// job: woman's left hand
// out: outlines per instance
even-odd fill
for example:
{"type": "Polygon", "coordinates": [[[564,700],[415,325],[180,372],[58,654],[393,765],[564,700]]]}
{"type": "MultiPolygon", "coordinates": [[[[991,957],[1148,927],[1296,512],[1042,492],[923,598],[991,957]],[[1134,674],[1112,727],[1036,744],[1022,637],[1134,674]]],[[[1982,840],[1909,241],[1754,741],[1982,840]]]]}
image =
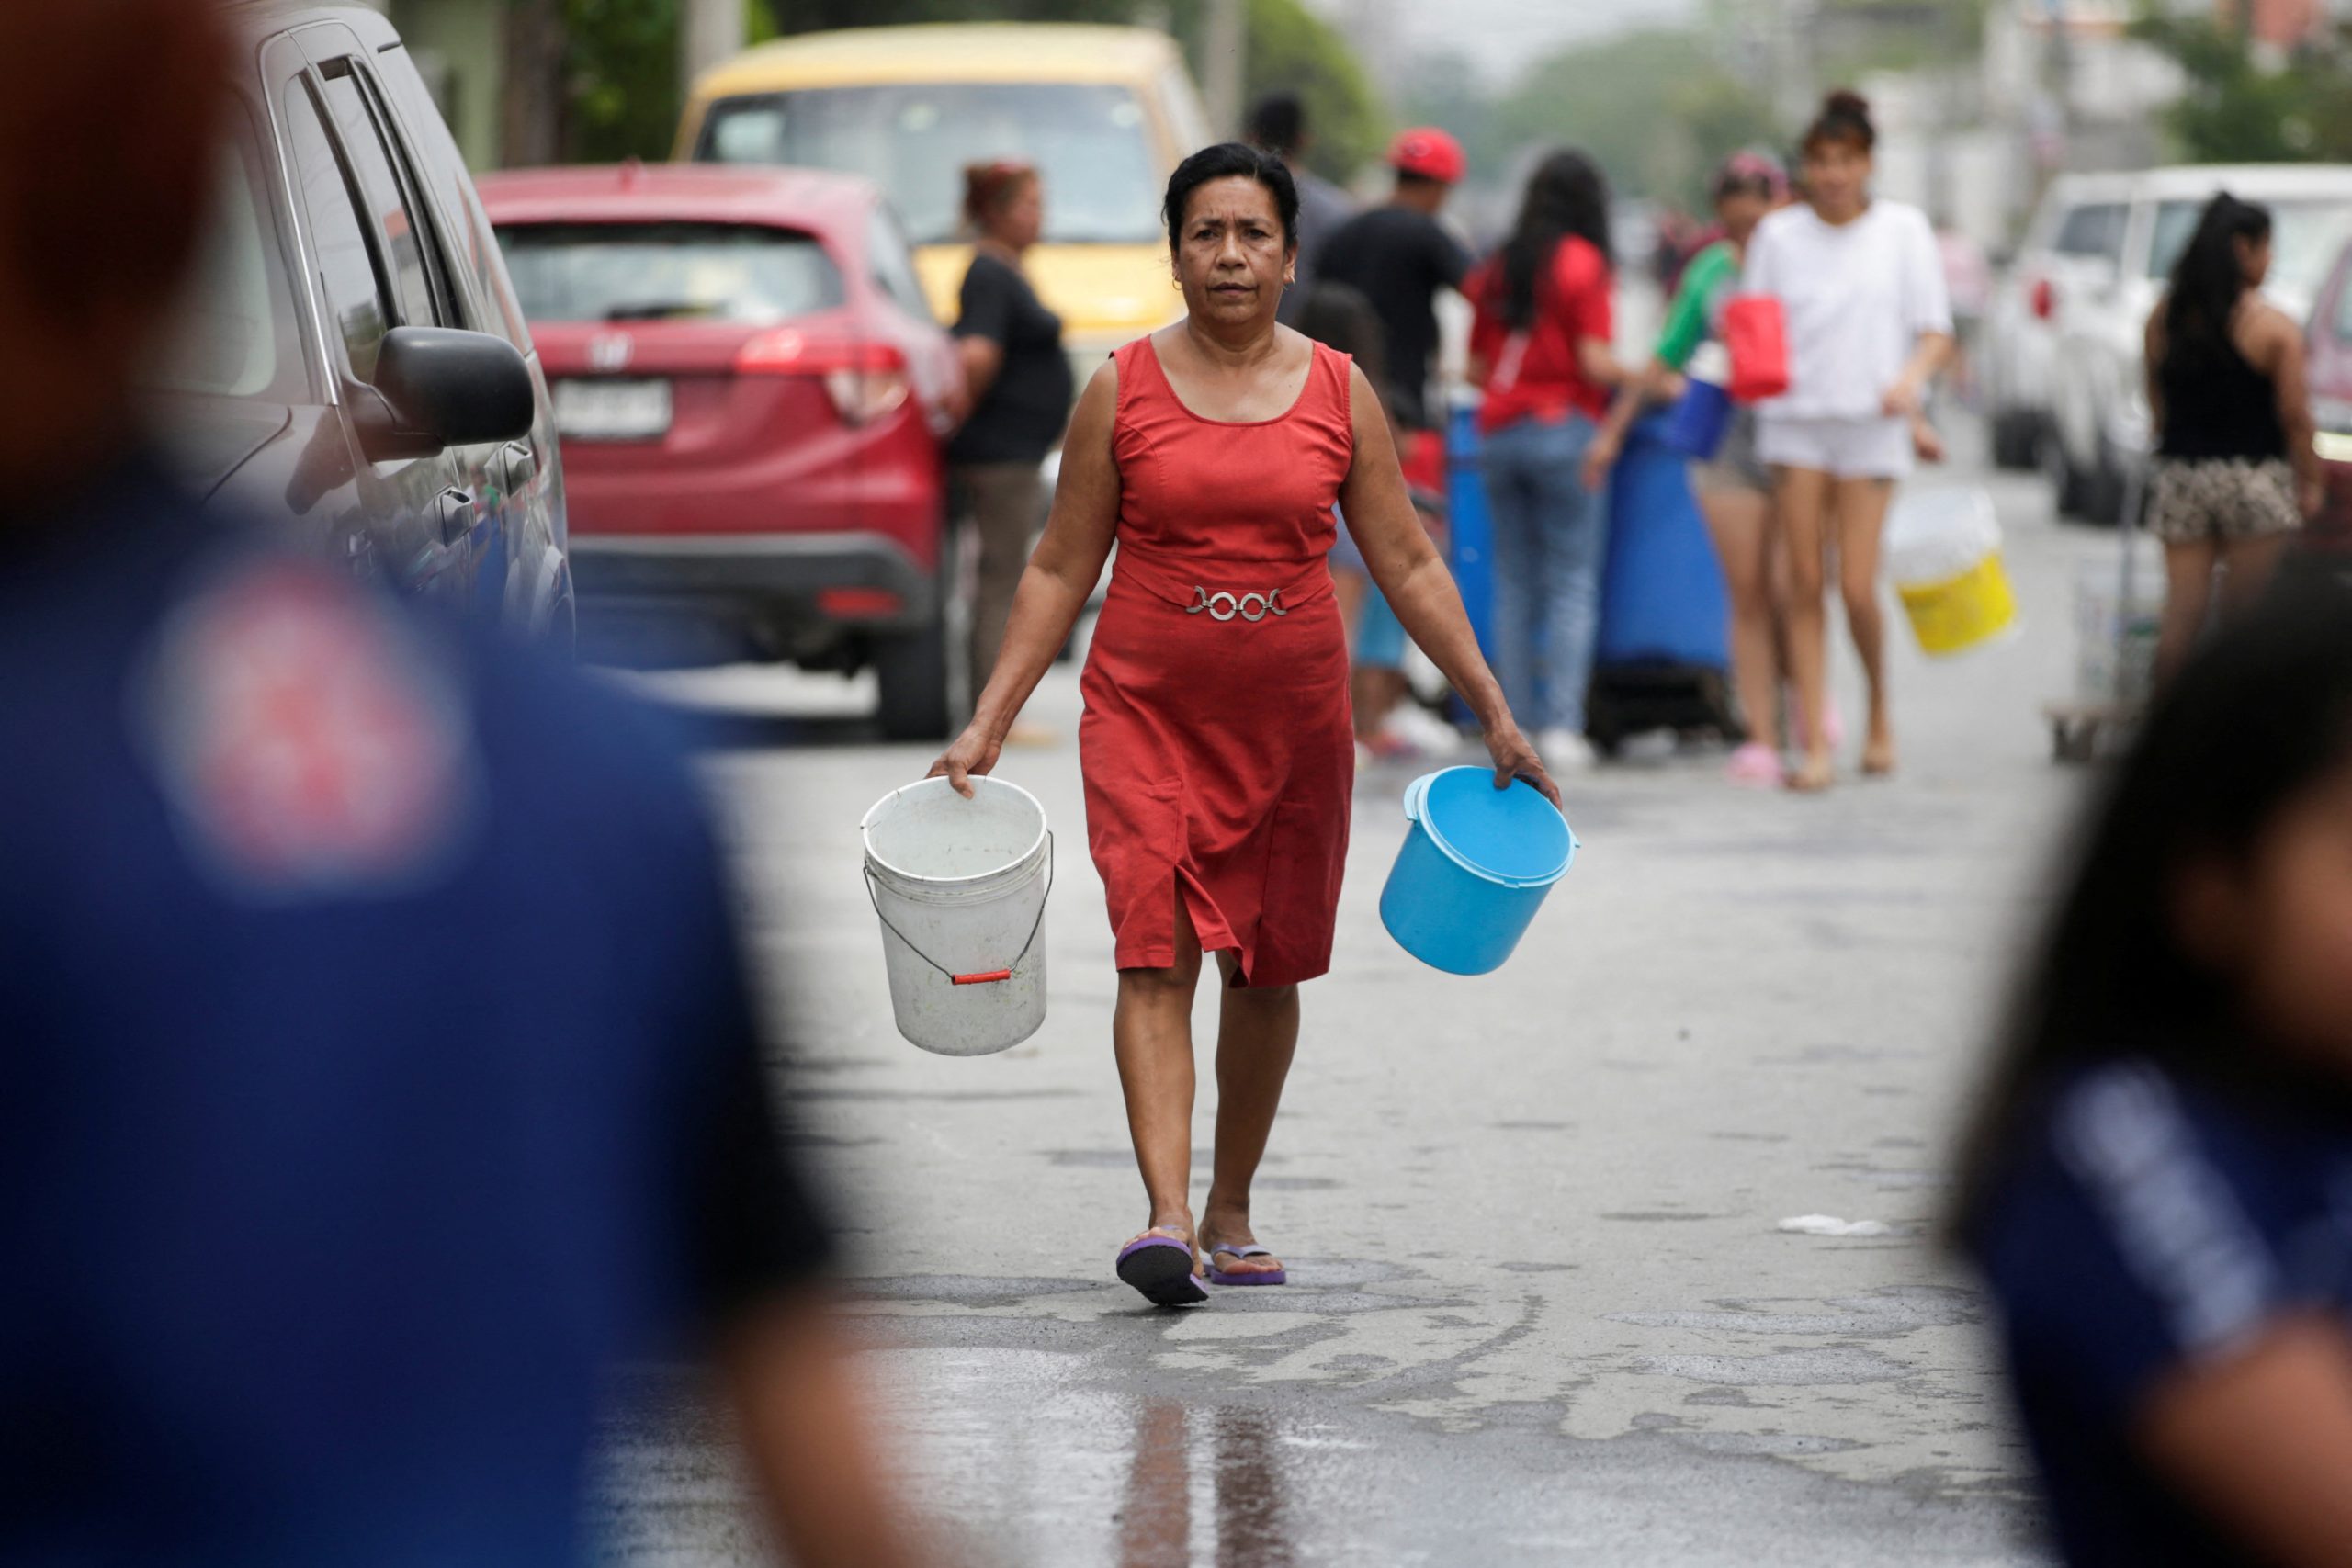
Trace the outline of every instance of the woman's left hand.
{"type": "Polygon", "coordinates": [[[1495,767],[1497,789],[1507,789],[1514,779],[1524,779],[1557,808],[1564,810],[1562,796],[1537,751],[1515,725],[1487,731],[1486,739],[1495,767]]]}
{"type": "Polygon", "coordinates": [[[1890,417],[1915,418],[1923,412],[1922,393],[1918,386],[1907,377],[1895,381],[1883,394],[1882,402],[1883,412],[1890,417]]]}

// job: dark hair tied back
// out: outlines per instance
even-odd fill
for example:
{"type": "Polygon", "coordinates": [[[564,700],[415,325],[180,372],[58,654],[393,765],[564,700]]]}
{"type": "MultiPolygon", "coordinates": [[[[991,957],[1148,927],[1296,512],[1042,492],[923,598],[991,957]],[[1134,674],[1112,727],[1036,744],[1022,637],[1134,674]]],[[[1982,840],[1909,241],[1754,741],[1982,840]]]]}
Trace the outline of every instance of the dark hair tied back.
{"type": "Polygon", "coordinates": [[[2247,288],[2237,242],[2258,243],[2271,234],[2272,220],[2267,209],[2221,191],[2211,199],[2172,271],[2164,308],[2164,355],[2166,361],[2203,368],[2219,363],[2227,356],[2236,309],[2247,288]]]}
{"type": "Polygon", "coordinates": [[[1807,152],[1830,143],[1846,142],[1867,153],[1874,149],[1877,135],[1867,99],[1849,89],[1840,88],[1826,95],[1820,112],[1804,135],[1803,146],[1807,152]]]}
{"type": "Polygon", "coordinates": [[[1297,247],[1299,199],[1294,176],[1281,158],[1269,152],[1239,142],[1226,142],[1204,148],[1183,160],[1170,177],[1162,214],[1172,252],[1179,248],[1191,198],[1202,186],[1228,177],[1247,177],[1266,187],[1273,200],[1288,248],[1297,247]]]}

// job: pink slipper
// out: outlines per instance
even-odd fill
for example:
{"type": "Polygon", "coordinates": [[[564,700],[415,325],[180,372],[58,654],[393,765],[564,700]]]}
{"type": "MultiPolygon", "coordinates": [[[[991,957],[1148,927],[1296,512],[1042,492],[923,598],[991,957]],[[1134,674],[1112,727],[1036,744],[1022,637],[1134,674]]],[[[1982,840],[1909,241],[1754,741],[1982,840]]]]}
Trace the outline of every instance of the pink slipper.
{"type": "Polygon", "coordinates": [[[1728,761],[1727,775],[1731,784],[1741,787],[1769,789],[1777,788],[1782,781],[1783,772],[1780,757],[1772,748],[1760,742],[1750,741],[1737,748],[1728,761]]]}

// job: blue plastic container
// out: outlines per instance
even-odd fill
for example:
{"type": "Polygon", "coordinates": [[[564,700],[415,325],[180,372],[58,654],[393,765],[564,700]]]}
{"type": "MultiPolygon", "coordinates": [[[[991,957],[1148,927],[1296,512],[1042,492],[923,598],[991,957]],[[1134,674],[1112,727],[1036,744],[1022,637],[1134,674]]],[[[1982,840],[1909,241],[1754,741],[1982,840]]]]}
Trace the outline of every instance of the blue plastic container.
{"type": "Polygon", "coordinates": [[[1731,425],[1734,405],[1724,386],[1693,375],[1687,379],[1685,392],[1667,412],[1661,434],[1667,445],[1701,462],[1714,458],[1731,425]]]}
{"type": "Polygon", "coordinates": [[[1476,407],[1454,409],[1448,425],[1447,481],[1449,564],[1482,652],[1492,658],[1493,581],[1491,519],[1482,476],[1476,407]]]}
{"type": "Polygon", "coordinates": [[[1595,661],[1600,672],[1628,665],[1670,665],[1722,671],[1728,668],[1728,598],[1721,566],[1691,490],[1686,455],[1665,438],[1667,413],[1661,411],[1634,423],[1611,476],[1608,494],[1609,518],[1595,661]]]}
{"type": "Polygon", "coordinates": [[[1413,825],[1393,866],[1380,901],[1383,922],[1406,951],[1436,969],[1460,975],[1489,974],[1509,959],[1551,888],[1571,864],[1578,845],[1564,817],[1534,788],[1521,781],[1498,792],[1491,769],[1463,765],[1421,777],[1409,785],[1404,798],[1405,814],[1413,825]]]}

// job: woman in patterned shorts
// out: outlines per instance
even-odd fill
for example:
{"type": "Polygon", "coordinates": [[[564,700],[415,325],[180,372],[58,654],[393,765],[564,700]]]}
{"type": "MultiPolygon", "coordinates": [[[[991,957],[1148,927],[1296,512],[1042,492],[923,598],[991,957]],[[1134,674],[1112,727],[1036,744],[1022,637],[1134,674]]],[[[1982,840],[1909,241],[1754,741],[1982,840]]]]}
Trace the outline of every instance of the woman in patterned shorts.
{"type": "Polygon", "coordinates": [[[2268,582],[2290,538],[2320,504],[2323,483],[2308,400],[2301,330],[2290,317],[2263,299],[2259,291],[2272,259],[2270,213],[2223,192],[2210,202],[2145,331],[2148,392],[2159,435],[2150,506],[2150,526],[2165,547],[2168,592],[2156,662],[2160,682],[2181,667],[2208,620],[2216,567],[2223,569],[2223,609],[2234,615],[2254,602],[2268,582]]]}

